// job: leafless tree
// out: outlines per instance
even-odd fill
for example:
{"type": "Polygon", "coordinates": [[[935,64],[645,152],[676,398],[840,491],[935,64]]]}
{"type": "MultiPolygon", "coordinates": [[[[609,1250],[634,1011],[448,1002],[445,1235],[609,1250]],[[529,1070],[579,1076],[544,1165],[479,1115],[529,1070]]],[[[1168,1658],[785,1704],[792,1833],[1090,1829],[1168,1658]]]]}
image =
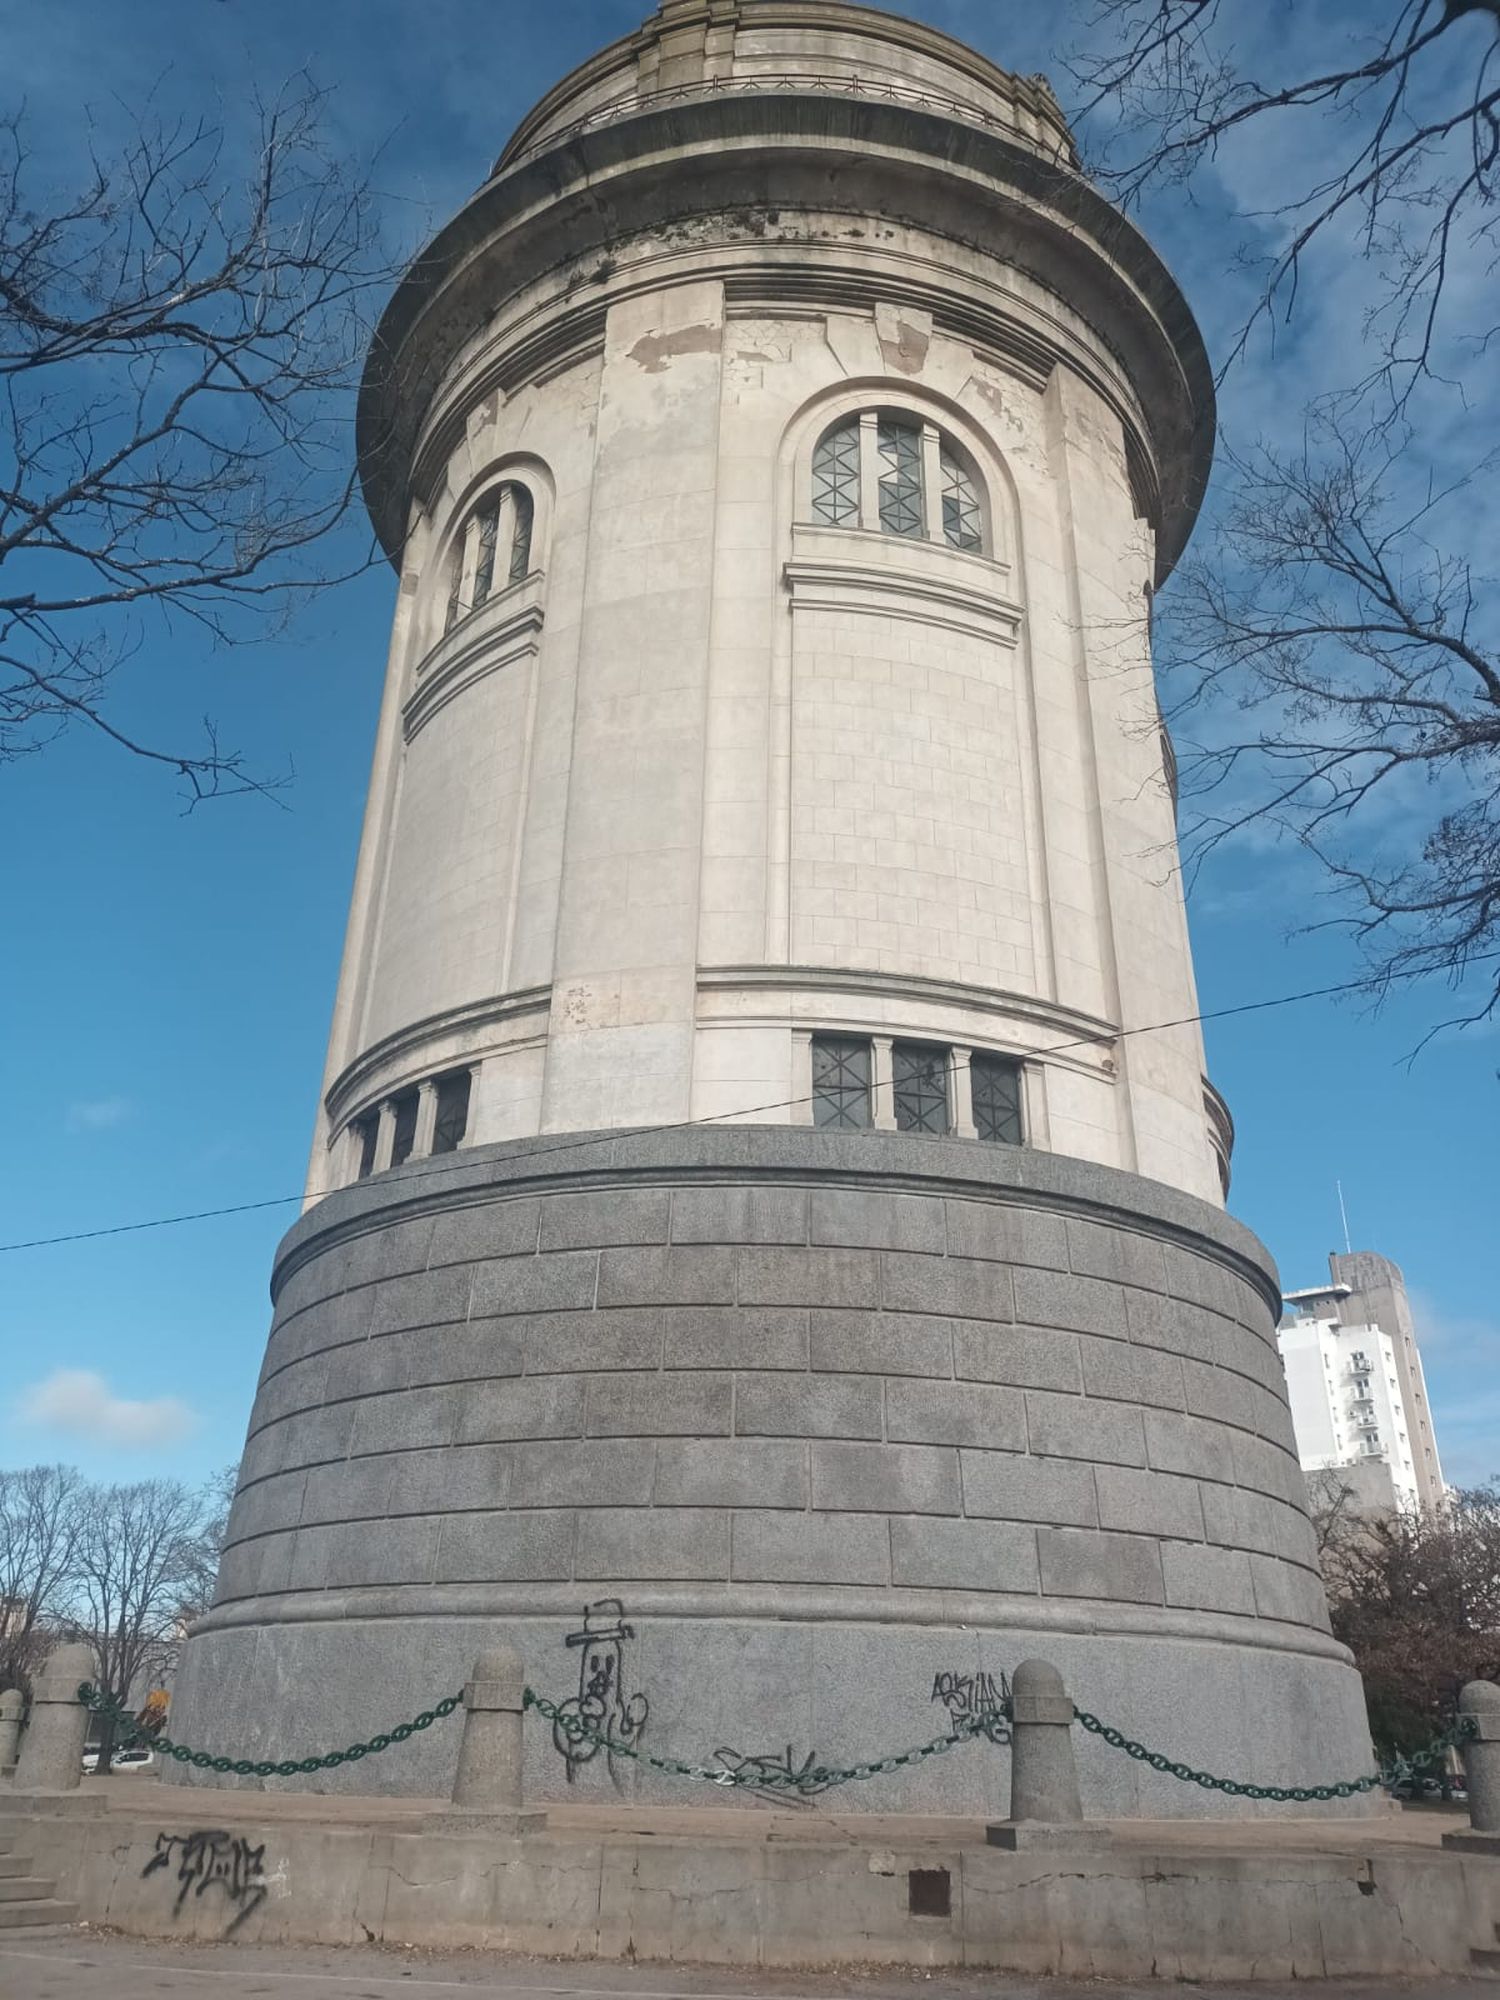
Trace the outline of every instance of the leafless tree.
{"type": "MultiPolygon", "coordinates": [[[[212,1498],[175,1480],[155,1480],[89,1489],[74,1564],[74,1597],[70,1629],[95,1647],[99,1687],[117,1703],[126,1704],[145,1675],[159,1680],[172,1666],[205,1564],[205,1540],[216,1534],[212,1498]]],[[[106,1729],[99,1759],[100,1772],[108,1770],[113,1733],[106,1729]]]]}
{"type": "Polygon", "coordinates": [[[108,699],[127,664],[146,675],[171,626],[188,620],[209,650],[264,630],[298,590],[317,580],[316,547],[344,518],[351,498],[349,382],[367,341],[366,301],[387,281],[369,186],[324,148],[319,92],[302,83],[257,110],[255,141],[241,173],[235,143],[210,122],[147,122],[115,157],[92,156],[79,186],[51,191],[21,115],[0,119],[0,662],[0,762],[38,749],[68,725],[83,725],[180,775],[190,803],[220,792],[267,788],[207,722],[201,744],[164,741],[117,718],[108,699]]]}
{"type": "Polygon", "coordinates": [[[1160,608],[1158,654],[1167,665],[1168,717],[1185,747],[1183,846],[1191,863],[1252,824],[1281,827],[1324,863],[1343,902],[1330,922],[1348,924],[1362,945],[1374,990],[1411,973],[1463,974],[1481,966],[1483,986],[1460,1017],[1480,1019],[1500,1003],[1500,625],[1494,581],[1475,572],[1454,531],[1484,495],[1477,478],[1442,492],[1422,485],[1414,498],[1392,434],[1359,428],[1329,409],[1291,455],[1266,448],[1234,460],[1236,487],[1216,540],[1184,569],[1160,608]]]}
{"type": "Polygon", "coordinates": [[[201,1530],[188,1549],[188,1574],[182,1594],[180,1613],[183,1620],[189,1622],[203,1615],[211,1606],[228,1525],[229,1512],[239,1481],[239,1466],[237,1462],[222,1469],[207,1482],[199,1495],[202,1512],[201,1530]]]}
{"type": "MultiPolygon", "coordinates": [[[[1381,266],[1388,287],[1376,314],[1381,338],[1374,373],[1401,395],[1434,364],[1447,285],[1459,251],[1493,267],[1500,223],[1500,0],[1370,0],[1362,15],[1341,19],[1326,49],[1314,40],[1308,10],[1285,1],[1276,9],[1258,0],[1095,0],[1082,48],[1066,65],[1082,100],[1080,117],[1085,136],[1099,135],[1091,170],[1127,203],[1161,180],[1183,180],[1230,141],[1252,129],[1269,145],[1298,144],[1307,126],[1318,165],[1262,218],[1276,225],[1277,246],[1266,259],[1258,304],[1241,332],[1237,353],[1262,314],[1290,310],[1306,255],[1319,239],[1353,239],[1381,266]],[[1282,31],[1266,74],[1248,74],[1235,43],[1236,33],[1269,20],[1282,31]]],[[[1500,323],[1463,327],[1463,337],[1488,344],[1500,323]]]]}
{"type": "Polygon", "coordinates": [[[0,1472],[0,1689],[25,1685],[51,1642],[53,1628],[63,1614],[74,1565],[85,1488],[76,1470],[54,1464],[0,1472]]]}

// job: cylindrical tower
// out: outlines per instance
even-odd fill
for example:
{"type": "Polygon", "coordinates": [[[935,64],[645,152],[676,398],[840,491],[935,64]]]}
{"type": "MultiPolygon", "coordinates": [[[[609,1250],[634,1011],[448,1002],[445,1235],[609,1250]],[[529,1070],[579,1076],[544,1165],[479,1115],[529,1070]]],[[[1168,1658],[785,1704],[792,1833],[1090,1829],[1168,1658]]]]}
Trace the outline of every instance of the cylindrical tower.
{"type": "MultiPolygon", "coordinates": [[[[1165,743],[1145,639],[1147,599],[1188,535],[1212,449],[1211,375],[1188,308],[1149,245],[1080,175],[1053,95],[929,29],[841,0],[666,0],[642,29],[566,78],[522,124],[485,186],[414,264],[381,323],[360,406],[365,492],[401,587],[306,1212],[277,1255],[276,1313],[214,1607],[187,1649],[177,1728],[257,1753],[347,1738],[423,1704],[500,1637],[523,1649],[531,1682],[635,1743],[676,1754],[863,1756],[920,1741],[1027,1655],[1055,1659],[1079,1701],[1188,1760],[1274,1782],[1366,1766],[1360,1683],[1330,1634],[1275,1344],[1278,1286],[1261,1246],[1223,1213],[1231,1125],[1202,1064],[1195,1010],[1165,743]]],[[[844,1793],[840,1806],[1004,1810],[1005,1757],[976,1751],[844,1793]]],[[[1091,1810],[1206,1812],[1224,1803],[1108,1757],[1084,1769],[1091,1810]]],[[[338,1775],[350,1787],[440,1789],[456,1745],[434,1736],[338,1775]]],[[[532,1737],[533,1796],[651,1782],[532,1737]]]]}

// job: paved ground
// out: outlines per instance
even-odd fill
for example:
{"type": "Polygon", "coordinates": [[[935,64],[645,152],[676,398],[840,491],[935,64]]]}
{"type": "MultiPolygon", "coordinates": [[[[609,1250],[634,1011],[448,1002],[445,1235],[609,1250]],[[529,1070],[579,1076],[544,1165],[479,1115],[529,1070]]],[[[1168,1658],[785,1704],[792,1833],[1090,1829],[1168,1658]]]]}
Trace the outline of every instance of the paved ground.
{"type": "MultiPolygon", "coordinates": [[[[915,1973],[847,1977],[766,1975],[660,1966],[577,1965],[476,1953],[437,1955],[411,1950],[346,1949],[140,1944],[83,1931],[21,1944],[0,1944],[0,1995],[5,2000],[435,2000],[467,1991],[511,1996],[511,2000],[911,2000],[914,1987],[928,2000],[1169,2000],[1176,1987],[915,1973]]],[[[1481,2000],[1497,1983],[1438,1978],[1423,1982],[1319,1981],[1311,1990],[1327,2000],[1481,2000]]],[[[1308,2000],[1309,1983],[1199,1987],[1220,2000],[1308,2000]]]]}

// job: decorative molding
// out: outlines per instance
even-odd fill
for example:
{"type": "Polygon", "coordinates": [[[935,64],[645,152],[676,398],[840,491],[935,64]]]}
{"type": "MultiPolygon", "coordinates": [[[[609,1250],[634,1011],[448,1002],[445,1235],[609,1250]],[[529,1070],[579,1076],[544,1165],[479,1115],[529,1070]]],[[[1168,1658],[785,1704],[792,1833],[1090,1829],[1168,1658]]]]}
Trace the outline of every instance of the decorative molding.
{"type": "Polygon", "coordinates": [[[547,1012],[551,1002],[551,985],[543,985],[475,1002],[423,1018],[384,1037],[369,1046],[335,1078],[326,1091],[324,1103],[329,1120],[336,1126],[362,1107],[359,1101],[387,1068],[421,1052],[440,1037],[471,1033],[534,1014],[547,1012]]]}
{"type": "MultiPolygon", "coordinates": [[[[795,609],[822,609],[893,617],[952,630],[1010,649],[1016,645],[1021,621],[1020,606],[956,574],[949,578],[857,559],[842,561],[820,554],[819,558],[792,556],[783,569],[795,609]]],[[[984,567],[1005,576],[1006,567],[940,548],[938,544],[911,542],[910,548],[938,552],[958,564],[984,563],[984,567]]],[[[827,531],[857,542],[877,542],[889,550],[893,538],[847,529],[827,531]]],[[[801,538],[800,531],[794,529],[794,547],[801,538]]]]}
{"type": "Polygon", "coordinates": [[[418,668],[416,688],[402,709],[404,739],[409,743],[440,709],[494,671],[538,653],[544,616],[541,600],[544,572],[535,571],[468,616],[438,644],[418,668]]]}
{"type": "MultiPolygon", "coordinates": [[[[698,991],[747,990],[789,994],[821,992],[865,999],[896,1000],[965,1008],[992,1015],[1001,1014],[1066,1033],[1072,1040],[1085,1040],[1106,1052],[1112,1050],[1120,1032],[1117,1024],[1039,997],[921,975],[810,966],[729,965],[700,968],[697,980],[698,991]]],[[[1047,1049],[1027,1049],[1028,1055],[1047,1056],[1047,1049]]]]}

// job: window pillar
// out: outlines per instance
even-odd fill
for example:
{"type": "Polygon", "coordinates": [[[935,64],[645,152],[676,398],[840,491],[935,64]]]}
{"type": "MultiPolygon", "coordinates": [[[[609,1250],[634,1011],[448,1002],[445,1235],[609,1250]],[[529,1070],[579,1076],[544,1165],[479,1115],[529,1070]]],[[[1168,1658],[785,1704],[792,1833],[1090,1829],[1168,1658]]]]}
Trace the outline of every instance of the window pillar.
{"type": "Polygon", "coordinates": [[[923,486],[923,532],[925,540],[942,544],[945,540],[942,507],[941,442],[939,432],[933,425],[923,422],[921,434],[922,480],[923,486]]]}
{"type": "Polygon", "coordinates": [[[954,1137],[977,1140],[978,1135],[973,1113],[972,1092],[971,1051],[968,1047],[956,1046],[950,1050],[949,1082],[950,1129],[954,1137]]]}
{"type": "Polygon", "coordinates": [[[514,486],[508,482],[502,487],[498,500],[495,565],[490,595],[497,595],[510,587],[516,524],[516,503],[514,486]]]}
{"type": "Polygon", "coordinates": [[[895,1112],[892,1046],[892,1037],[872,1037],[872,1124],[875,1129],[889,1131],[898,1130],[895,1112]]]}
{"type": "Polygon", "coordinates": [[[880,468],[878,416],[873,410],[861,413],[859,422],[860,506],[860,527],[877,533],[880,528],[880,499],[879,490],[880,468]]]}
{"type": "Polygon", "coordinates": [[[435,1079],[429,1079],[420,1083],[416,1126],[411,1158],[426,1158],[432,1154],[437,1112],[437,1087],[435,1079]]]}
{"type": "Polygon", "coordinates": [[[790,1074],[793,1121],[810,1126],[814,1124],[812,1036],[810,1031],[792,1031],[791,1076],[790,1074]]]}
{"type": "Polygon", "coordinates": [[[372,1172],[384,1172],[391,1167],[393,1157],[396,1114],[393,1101],[388,1099],[382,1102],[379,1108],[379,1121],[375,1157],[372,1172]]]}

